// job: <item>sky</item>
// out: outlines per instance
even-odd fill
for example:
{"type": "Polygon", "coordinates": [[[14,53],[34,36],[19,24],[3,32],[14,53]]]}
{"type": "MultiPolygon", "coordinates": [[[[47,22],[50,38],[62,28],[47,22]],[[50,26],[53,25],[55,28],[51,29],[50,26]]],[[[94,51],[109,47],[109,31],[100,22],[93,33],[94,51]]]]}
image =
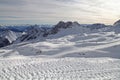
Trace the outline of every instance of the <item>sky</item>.
{"type": "Polygon", "coordinates": [[[60,21],[77,21],[82,24],[102,23],[109,24],[113,24],[115,21],[120,19],[120,0],[0,0],[0,24],[55,24],[59,22],[60,21]]]}

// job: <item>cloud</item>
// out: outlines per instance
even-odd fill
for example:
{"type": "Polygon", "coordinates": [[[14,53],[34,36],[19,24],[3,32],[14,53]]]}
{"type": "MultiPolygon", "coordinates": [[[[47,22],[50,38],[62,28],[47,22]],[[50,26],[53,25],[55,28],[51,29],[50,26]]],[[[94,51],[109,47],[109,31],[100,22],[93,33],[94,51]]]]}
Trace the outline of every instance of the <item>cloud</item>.
{"type": "Polygon", "coordinates": [[[0,16],[0,18],[22,18],[22,17],[10,16],[0,16]]]}
{"type": "Polygon", "coordinates": [[[61,3],[66,3],[64,4],[69,3],[76,3],[78,1],[74,0],[55,0],[53,1],[57,1],[61,3]]]}
{"type": "Polygon", "coordinates": [[[27,22],[34,23],[52,23],[54,24],[60,20],[76,20],[80,22],[81,23],[88,23],[103,22],[104,20],[104,23],[111,24],[111,22],[119,18],[119,15],[120,9],[118,8],[120,4],[120,1],[118,0],[111,0],[107,1],[103,0],[0,0],[0,23],[12,23],[12,21],[19,23],[29,23],[27,22]],[[20,21],[22,22],[19,22],[20,21]]]}
{"type": "Polygon", "coordinates": [[[7,5],[12,6],[16,5],[14,6],[20,5],[24,5],[25,4],[25,0],[0,0],[0,5],[4,6],[2,5],[6,6],[7,5]]]}

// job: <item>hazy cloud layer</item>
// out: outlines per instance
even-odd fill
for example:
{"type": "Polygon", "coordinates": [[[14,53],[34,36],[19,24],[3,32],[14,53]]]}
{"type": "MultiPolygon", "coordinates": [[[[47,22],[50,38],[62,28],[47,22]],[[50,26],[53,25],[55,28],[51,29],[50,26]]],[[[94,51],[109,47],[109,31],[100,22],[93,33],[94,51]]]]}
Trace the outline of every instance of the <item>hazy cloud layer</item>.
{"type": "Polygon", "coordinates": [[[7,24],[27,24],[31,23],[33,24],[38,23],[36,24],[47,23],[54,24],[61,20],[68,21],[68,20],[73,21],[77,21],[81,23],[102,23],[111,24],[118,19],[119,19],[120,15],[120,7],[119,9],[120,1],[118,0],[0,0],[0,23],[7,24]]]}

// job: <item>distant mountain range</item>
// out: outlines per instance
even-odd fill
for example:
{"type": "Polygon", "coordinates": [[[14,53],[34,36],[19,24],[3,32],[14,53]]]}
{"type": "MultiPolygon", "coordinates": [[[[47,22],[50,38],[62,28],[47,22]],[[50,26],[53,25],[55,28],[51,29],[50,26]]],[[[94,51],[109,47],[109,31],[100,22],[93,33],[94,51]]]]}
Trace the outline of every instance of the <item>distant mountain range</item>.
{"type": "Polygon", "coordinates": [[[0,33],[1,31],[10,30],[16,32],[23,32],[32,27],[32,26],[45,27],[52,27],[54,25],[0,25],[0,33]]]}
{"type": "Polygon", "coordinates": [[[87,33],[91,32],[106,31],[114,31],[115,33],[119,33],[120,31],[120,20],[117,21],[113,24],[115,25],[107,25],[99,23],[87,25],[80,24],[77,22],[72,22],[70,21],[66,22],[60,21],[58,24],[54,25],[15,25],[9,26],[11,25],[3,26],[4,25],[0,26],[0,47],[3,47],[14,43],[18,43],[20,42],[32,40],[37,39],[44,40],[48,38],[50,38],[51,35],[56,35],[57,33],[61,34],[58,36],[63,36],[68,34],[75,33],[77,30],[77,26],[78,27],[80,28],[78,29],[80,33],[85,33],[83,32],[87,33]],[[64,32],[58,33],[64,29],[69,29],[65,32],[64,32]],[[74,28],[75,26],[76,28],[74,28]],[[72,27],[72,31],[71,29],[72,27]]]}

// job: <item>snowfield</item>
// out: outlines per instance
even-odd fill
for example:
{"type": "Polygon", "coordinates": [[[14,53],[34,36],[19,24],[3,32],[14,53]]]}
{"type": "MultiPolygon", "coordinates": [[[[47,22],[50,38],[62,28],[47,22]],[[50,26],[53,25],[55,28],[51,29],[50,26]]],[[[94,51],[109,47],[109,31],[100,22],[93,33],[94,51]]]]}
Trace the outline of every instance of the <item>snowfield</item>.
{"type": "Polygon", "coordinates": [[[0,49],[0,80],[120,80],[120,34],[117,34],[113,31],[102,31],[90,32],[90,30],[84,29],[80,27],[74,27],[68,29],[62,30],[58,33],[54,35],[50,35],[47,39],[38,39],[14,44],[0,49]]]}
{"type": "Polygon", "coordinates": [[[5,59],[0,59],[0,80],[119,80],[120,78],[120,61],[119,59],[105,58],[71,58],[55,59],[31,58],[23,59],[9,59],[3,60],[5,59]]]}

